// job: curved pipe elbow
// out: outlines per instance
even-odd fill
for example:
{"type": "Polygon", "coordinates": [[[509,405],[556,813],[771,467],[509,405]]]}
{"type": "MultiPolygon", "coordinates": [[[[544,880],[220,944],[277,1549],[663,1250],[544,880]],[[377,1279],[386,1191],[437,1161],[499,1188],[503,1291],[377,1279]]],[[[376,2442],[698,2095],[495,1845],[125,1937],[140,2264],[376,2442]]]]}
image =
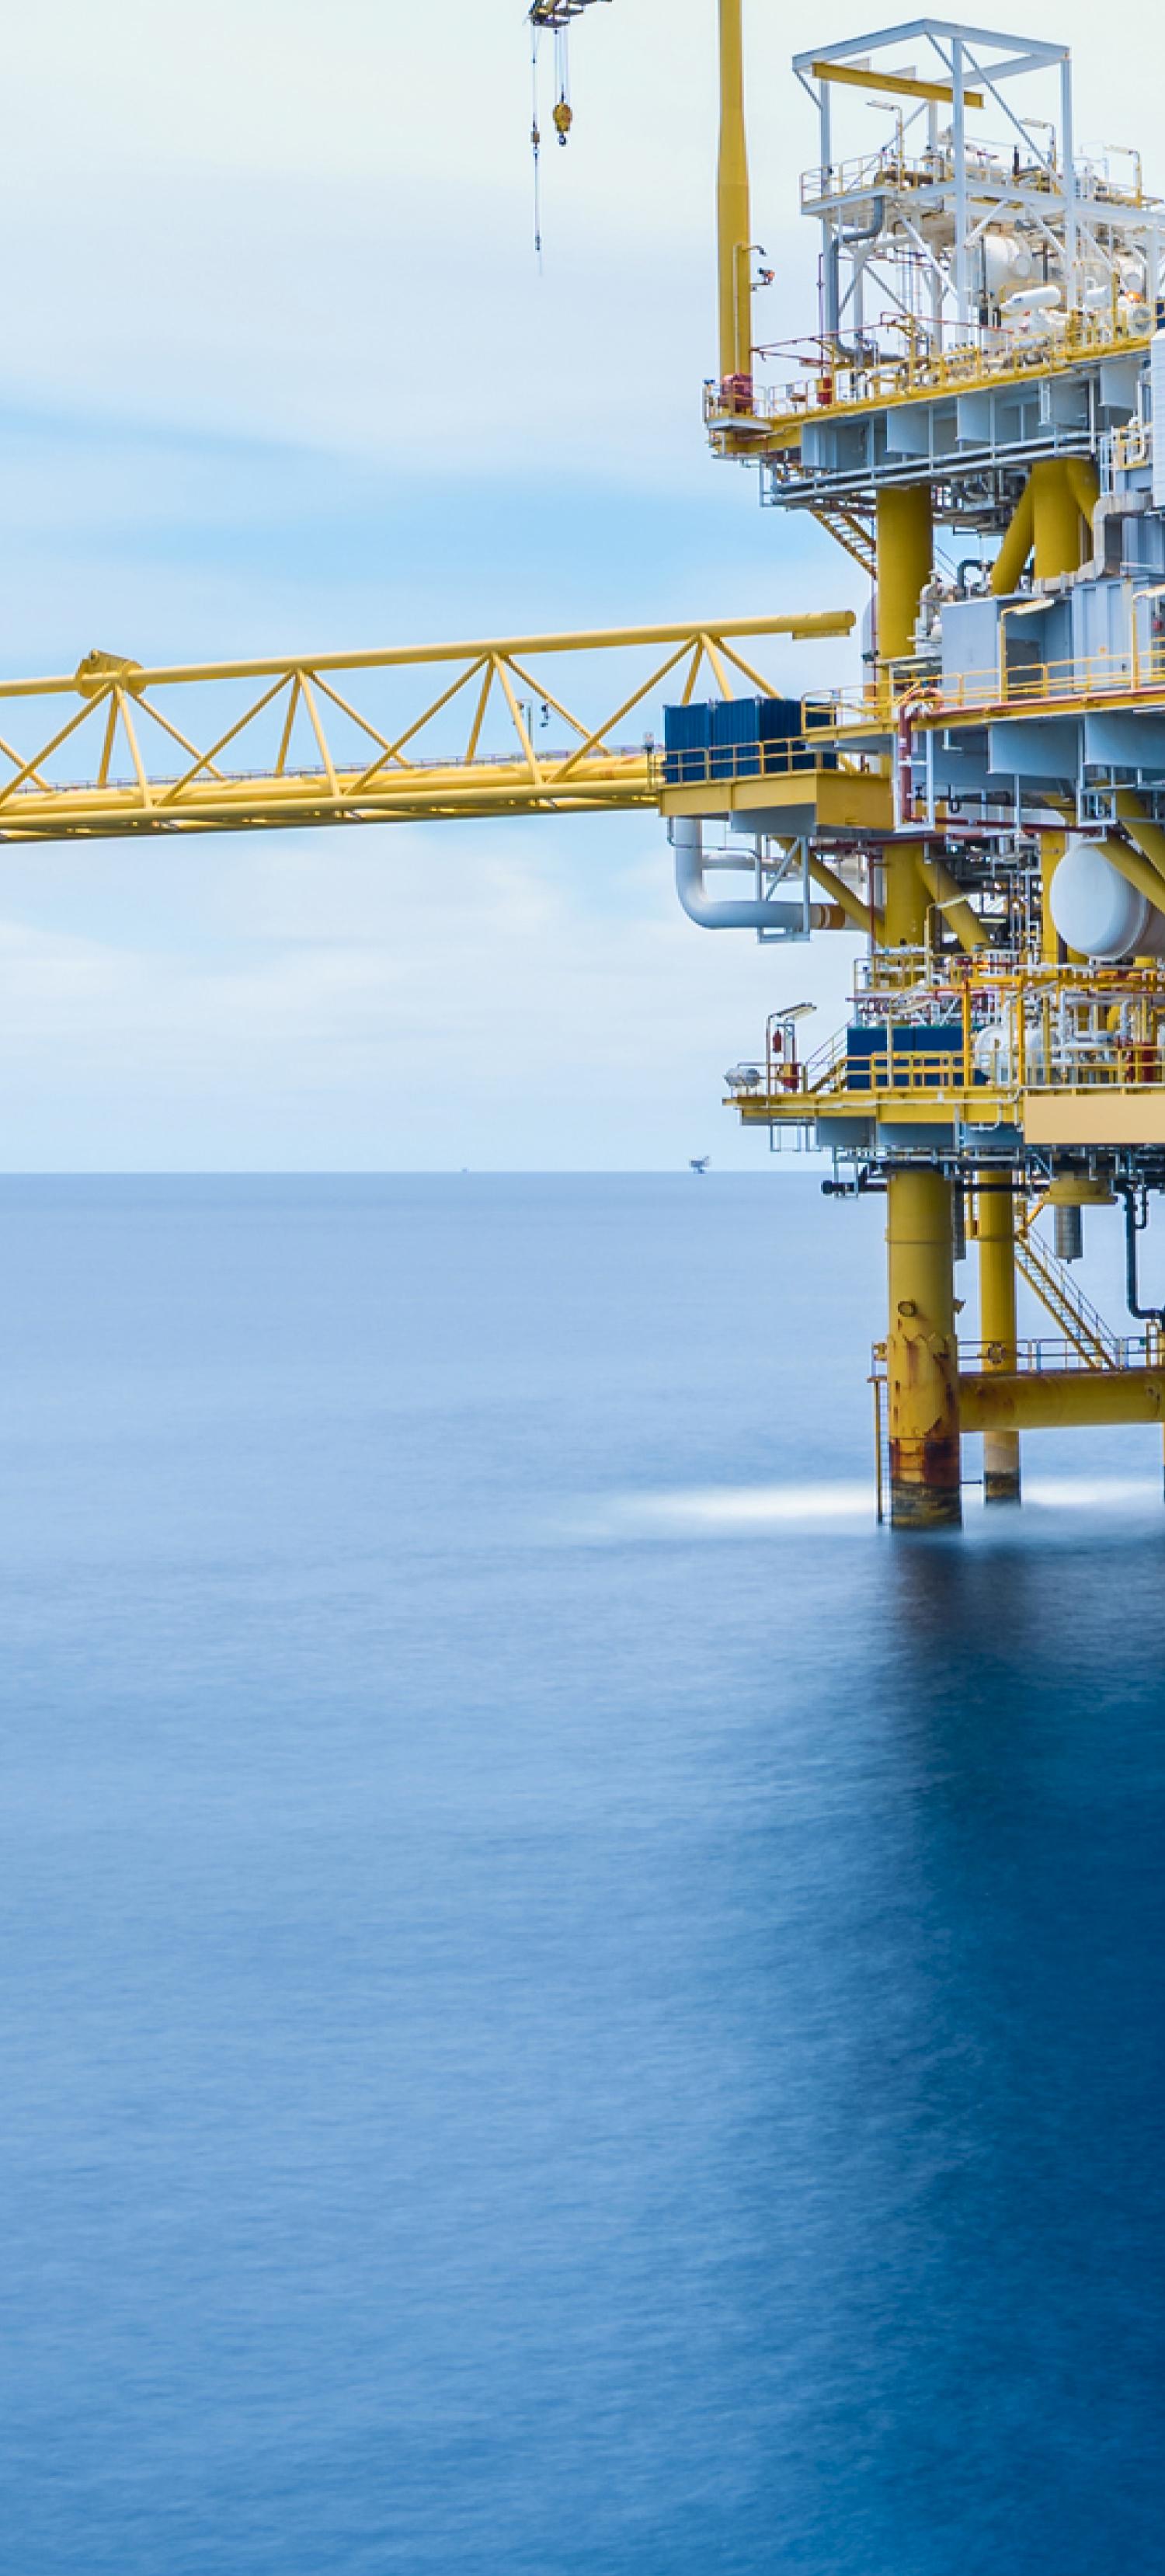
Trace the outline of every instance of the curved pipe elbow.
{"type": "MultiPolygon", "coordinates": [[[[791,933],[805,930],[805,913],[802,903],[751,898],[727,899],[711,896],[705,881],[701,819],[694,817],[679,817],[669,826],[674,851],[676,892],[685,916],[698,926],[711,930],[764,930],[791,933]]],[[[812,903],[809,908],[808,926],[813,929],[844,927],[844,913],[835,905],[812,903]]]]}

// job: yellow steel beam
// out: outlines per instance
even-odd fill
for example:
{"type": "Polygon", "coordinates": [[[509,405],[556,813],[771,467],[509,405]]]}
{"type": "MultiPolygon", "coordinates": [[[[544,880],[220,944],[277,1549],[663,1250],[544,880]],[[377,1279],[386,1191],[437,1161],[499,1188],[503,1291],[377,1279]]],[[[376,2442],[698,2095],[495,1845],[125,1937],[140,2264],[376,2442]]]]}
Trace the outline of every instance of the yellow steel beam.
{"type": "Polygon", "coordinates": [[[226,660],[195,664],[143,666],[111,656],[91,653],[73,674],[27,679],[0,679],[0,698],[70,694],[97,695],[115,679],[138,695],[145,688],[213,680],[288,677],[303,671],[314,677],[329,671],[369,671],[439,662],[480,661],[494,654],[511,661],[515,654],[595,652],[697,640],[701,635],[742,637],[789,636],[796,640],[848,635],[856,623],[855,611],[843,610],[666,623],[633,627],[539,633],[501,639],[443,642],[339,653],[226,660]]]}
{"type": "Polygon", "coordinates": [[[960,1427],[966,1433],[1150,1423],[1165,1419],[1165,1368],[960,1373],[958,1384],[960,1427]]]}
{"type": "Polygon", "coordinates": [[[1119,790],[1116,799],[1116,810],[1149,867],[1150,873],[1157,881],[1155,890],[1149,888],[1150,900],[1160,904],[1163,898],[1161,880],[1165,875],[1165,830],[1145,814],[1142,801],[1133,791],[1119,790]]]}
{"type": "MultiPolygon", "coordinates": [[[[898,95],[910,100],[954,104],[954,89],[950,82],[929,81],[905,74],[882,73],[824,60],[815,60],[810,67],[812,76],[823,81],[856,87],[882,94],[898,95]]],[[[981,110],[985,105],[984,92],[966,87],[963,92],[964,106],[981,110]]]]}

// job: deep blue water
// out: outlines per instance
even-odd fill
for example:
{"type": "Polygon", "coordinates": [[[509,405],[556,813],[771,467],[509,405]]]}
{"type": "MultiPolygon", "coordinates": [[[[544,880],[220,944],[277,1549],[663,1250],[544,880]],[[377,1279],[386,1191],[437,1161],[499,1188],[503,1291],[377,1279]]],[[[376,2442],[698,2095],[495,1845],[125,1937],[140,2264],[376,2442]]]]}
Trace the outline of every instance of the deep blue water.
{"type": "Polygon", "coordinates": [[[1162,2554],[1164,1513],[1152,1434],[1030,1445],[1037,1498],[1019,1519],[970,1510],[963,1540],[893,1541],[871,1525],[868,1345],[881,1320],[881,1208],[825,1205],[810,1180],[11,1181],[0,1186],[4,1619],[0,2562],[6,2575],[505,2576],[1141,2576],[1162,2554]]]}

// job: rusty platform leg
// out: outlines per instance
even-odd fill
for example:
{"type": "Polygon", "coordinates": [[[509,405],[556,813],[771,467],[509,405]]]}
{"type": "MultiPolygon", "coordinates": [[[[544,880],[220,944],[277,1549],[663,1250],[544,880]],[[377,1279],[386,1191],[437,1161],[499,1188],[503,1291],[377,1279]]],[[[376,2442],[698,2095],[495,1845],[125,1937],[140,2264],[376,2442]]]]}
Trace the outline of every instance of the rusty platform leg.
{"type": "Polygon", "coordinates": [[[887,1352],[892,1526],[901,1530],[956,1526],[961,1522],[961,1464],[958,1398],[958,1364],[953,1295],[953,1192],[951,1182],[935,1170],[895,1170],[888,1176],[888,1224],[889,1322],[887,1352]]]}

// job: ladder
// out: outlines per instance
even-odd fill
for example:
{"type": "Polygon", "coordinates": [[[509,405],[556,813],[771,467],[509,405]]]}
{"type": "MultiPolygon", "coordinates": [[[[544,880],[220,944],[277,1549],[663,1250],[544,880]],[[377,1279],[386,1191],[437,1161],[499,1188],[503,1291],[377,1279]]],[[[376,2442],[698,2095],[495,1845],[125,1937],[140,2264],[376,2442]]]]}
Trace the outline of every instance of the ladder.
{"type": "Polygon", "coordinates": [[[1088,1370],[1098,1372],[1127,1366],[1125,1348],[1075,1281],[1067,1265],[1043,1242],[1037,1239],[1025,1211],[1017,1223],[1015,1249],[1016,1267],[1088,1370]]]}
{"type": "Polygon", "coordinates": [[[810,514],[844,549],[866,574],[873,578],[876,572],[876,549],[873,532],[868,523],[855,512],[836,505],[811,506],[810,514]]]}

